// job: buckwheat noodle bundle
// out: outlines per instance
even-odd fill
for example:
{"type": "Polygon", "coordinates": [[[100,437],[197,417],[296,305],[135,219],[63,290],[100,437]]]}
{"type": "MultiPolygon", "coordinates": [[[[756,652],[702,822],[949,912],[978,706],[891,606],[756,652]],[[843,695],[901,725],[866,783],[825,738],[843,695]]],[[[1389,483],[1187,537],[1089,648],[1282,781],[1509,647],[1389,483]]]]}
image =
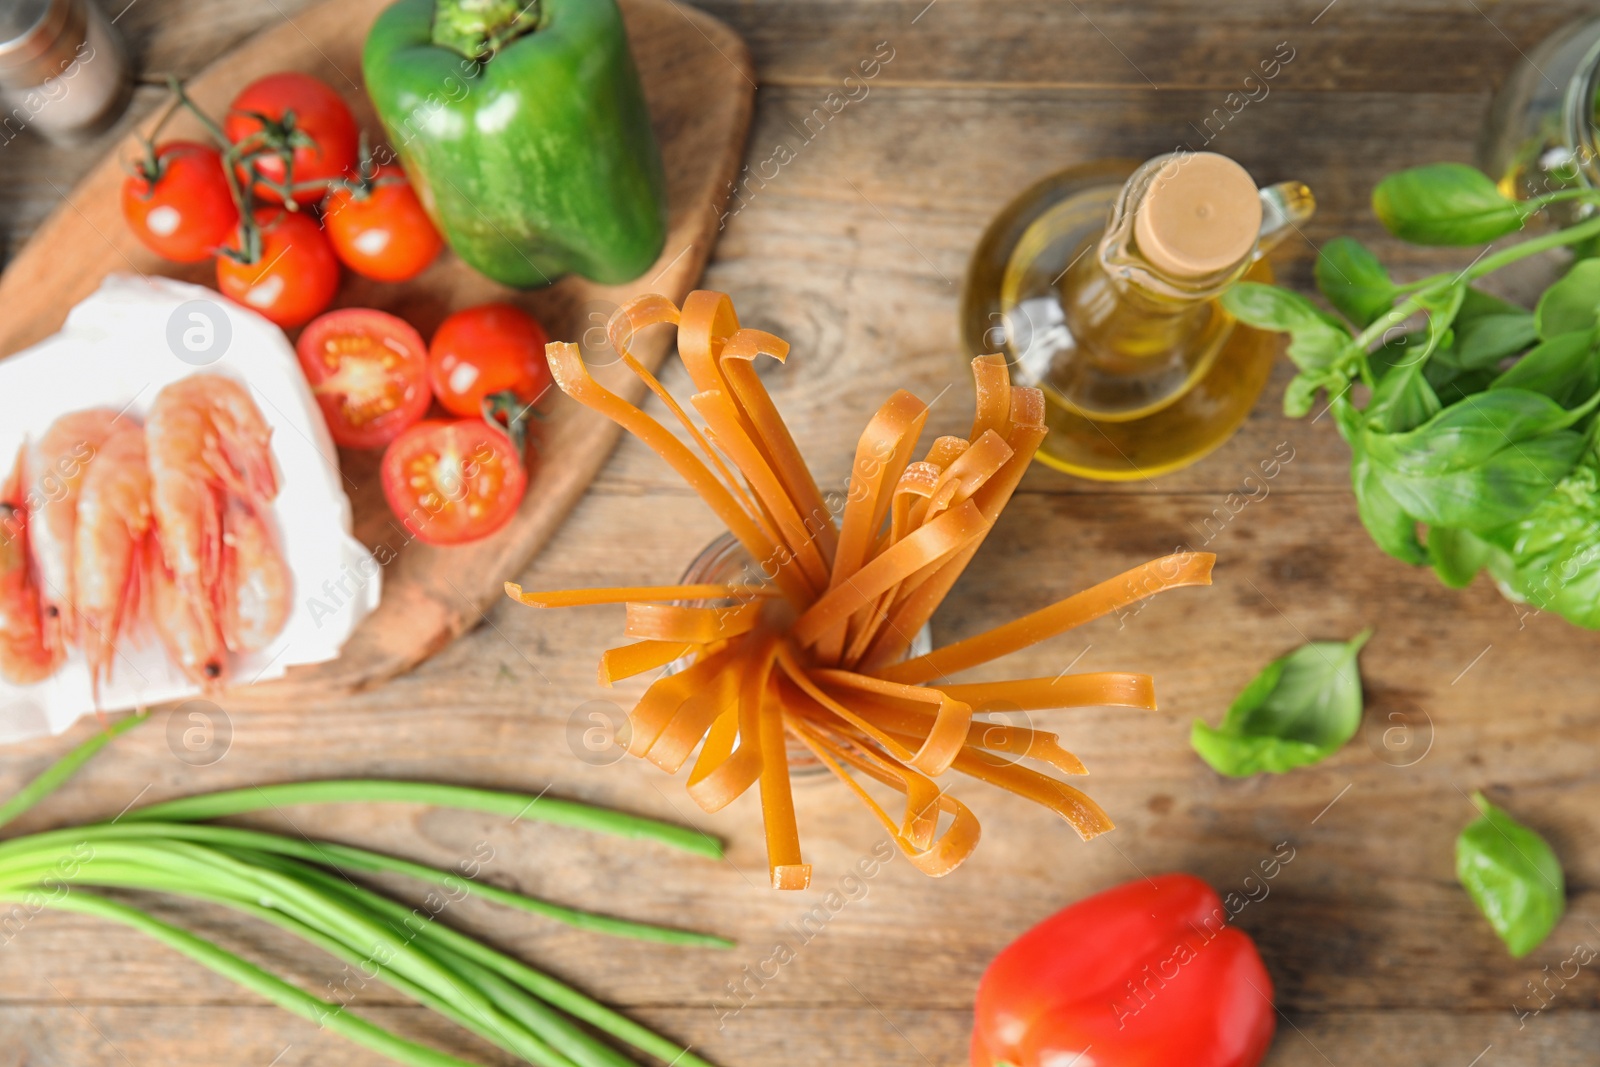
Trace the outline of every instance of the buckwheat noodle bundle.
{"type": "Polygon", "coordinates": [[[1085,841],[1113,827],[1108,815],[1082,791],[1021,761],[1028,759],[1067,776],[1087,771],[1052,733],[975,719],[975,710],[1119,706],[1155,709],[1152,679],[1135,673],[1092,673],[970,684],[948,684],[946,676],[978,666],[1168,589],[1209,583],[1214,555],[1187,551],[1157,559],[1004,625],[907,660],[907,651],[990,533],[1046,433],[1042,393],[1011,385],[1003,356],[974,359],[977,410],[969,437],[939,437],[920,459],[915,455],[928,407],[908,391],[897,391],[870,419],[857,444],[846,502],[837,529],[815,480],[753,366],[760,357],[786,361],[790,346],[772,334],[742,328],[727,294],[697,290],[679,308],[659,294],[639,297],[615,312],[607,328],[613,348],[682,425],[690,442],[591,378],[575,345],[552,342],[546,352],[557,387],[634,434],[684,477],[748,552],[769,584],[719,583],[534,592],[506,583],[507,594],[533,608],[626,604],[625,634],[636,641],[603,652],[598,673],[604,686],[686,659],[687,668],[654,680],[631,713],[629,752],[675,775],[694,756],[686,791],[705,811],[717,811],[753,787],[759,789],[772,884],[781,890],[807,887],[812,867],[803,861],[789,777],[786,738],[792,736],[853,791],[920,871],[942,877],[970,856],[981,836],[977,817],[938,782],[953,773],[986,782],[1056,811],[1085,841]],[[632,356],[627,344],[641,329],[675,325],[678,352],[698,392],[683,406],[632,356]],[[892,815],[864,788],[868,779],[904,796],[904,813],[892,815]]]}

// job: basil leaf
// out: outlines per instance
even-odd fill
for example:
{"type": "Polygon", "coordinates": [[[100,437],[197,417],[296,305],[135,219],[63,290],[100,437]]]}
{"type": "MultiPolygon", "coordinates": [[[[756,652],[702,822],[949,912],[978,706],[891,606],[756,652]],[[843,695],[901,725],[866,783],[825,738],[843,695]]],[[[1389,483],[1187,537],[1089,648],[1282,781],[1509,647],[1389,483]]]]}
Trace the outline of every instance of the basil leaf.
{"type": "Polygon", "coordinates": [[[1373,469],[1365,448],[1366,432],[1362,424],[1362,417],[1342,395],[1331,404],[1336,423],[1352,450],[1351,479],[1359,516],[1374,542],[1380,549],[1402,562],[1415,565],[1425,562],[1426,556],[1416,537],[1416,521],[1399,504],[1384,486],[1373,469]]]}
{"type": "Polygon", "coordinates": [[[1198,719],[1191,729],[1191,744],[1199,755],[1219,773],[1243,777],[1263,771],[1278,773],[1316,763],[1344,745],[1358,730],[1363,710],[1357,655],[1372,632],[1366,629],[1350,642],[1312,642],[1273,661],[1240,693],[1228,710],[1221,726],[1215,729],[1198,719]]]}
{"type": "Polygon", "coordinates": [[[1493,546],[1469,531],[1435,527],[1428,531],[1426,549],[1429,562],[1442,583],[1451,588],[1466,588],[1495,554],[1493,546]]]}
{"type": "Polygon", "coordinates": [[[1549,340],[1563,334],[1594,329],[1600,314],[1600,261],[1590,259],[1578,262],[1559,280],[1543,293],[1536,307],[1535,314],[1537,331],[1540,339],[1549,340]]]}
{"type": "Polygon", "coordinates": [[[1580,463],[1532,511],[1512,525],[1485,535],[1494,548],[1488,567],[1507,597],[1556,614],[1581,627],[1600,630],[1600,463],[1592,448],[1580,463]]]}
{"type": "Polygon", "coordinates": [[[1237,319],[1256,328],[1291,333],[1288,355],[1302,371],[1314,371],[1326,368],[1341,356],[1351,340],[1349,329],[1336,318],[1323,311],[1302,295],[1274,286],[1250,282],[1240,282],[1228,289],[1221,298],[1222,306],[1237,319]]]}
{"type": "Polygon", "coordinates": [[[1426,346],[1428,338],[1427,331],[1418,330],[1385,340],[1378,348],[1369,353],[1368,358],[1369,366],[1380,380],[1392,369],[1409,365],[1418,361],[1417,356],[1426,346]]]}
{"type": "Polygon", "coordinates": [[[1387,432],[1402,432],[1412,430],[1440,412],[1441,404],[1424,373],[1426,364],[1420,360],[1392,369],[1379,380],[1364,414],[1377,427],[1387,432]]]}
{"type": "Polygon", "coordinates": [[[1487,389],[1498,373],[1498,365],[1507,357],[1523,351],[1536,340],[1534,317],[1531,313],[1483,292],[1469,288],[1453,323],[1453,339],[1439,344],[1423,373],[1442,404],[1449,406],[1470,395],[1487,389]]]}
{"type": "Polygon", "coordinates": [[[1564,876],[1560,863],[1544,838],[1489,802],[1481,793],[1474,793],[1473,801],[1483,815],[1461,831],[1456,843],[1456,873],[1459,880],[1514,957],[1521,958],[1538,946],[1553,929],[1565,908],[1564,876]]]}
{"type": "Polygon", "coordinates": [[[1328,369],[1343,353],[1352,337],[1343,328],[1333,329],[1323,325],[1310,324],[1293,330],[1286,354],[1300,369],[1310,371],[1328,369]]]}
{"type": "Polygon", "coordinates": [[[1440,345],[1453,343],[1453,337],[1450,331],[1465,301],[1467,286],[1455,283],[1440,292],[1418,294],[1418,302],[1429,312],[1427,330],[1429,354],[1440,345]]]}
{"type": "Polygon", "coordinates": [[[1455,350],[1457,363],[1465,369],[1478,369],[1492,367],[1504,358],[1525,350],[1538,339],[1533,313],[1519,312],[1513,314],[1486,316],[1458,329],[1455,350]]]}
{"type": "Polygon", "coordinates": [[[1415,565],[1425,562],[1426,555],[1416,536],[1416,518],[1406,511],[1371,467],[1370,461],[1363,457],[1352,463],[1352,480],[1360,519],[1376,545],[1386,553],[1402,562],[1415,565]]]}
{"type": "Polygon", "coordinates": [[[1527,349],[1537,338],[1535,316],[1526,310],[1475,289],[1468,289],[1455,321],[1456,338],[1449,359],[1462,369],[1483,369],[1495,367],[1502,359],[1527,349]]]}
{"type": "Polygon", "coordinates": [[[1442,404],[1447,407],[1455,404],[1474,394],[1485,391],[1497,375],[1492,371],[1482,370],[1464,371],[1445,367],[1436,360],[1430,362],[1425,374],[1442,404]]]}
{"type": "Polygon", "coordinates": [[[1404,240],[1417,244],[1454,246],[1483,244],[1520,229],[1523,223],[1523,207],[1502,194],[1489,177],[1473,167],[1457,163],[1440,163],[1408,169],[1385,177],[1374,190],[1372,200],[1373,211],[1388,230],[1404,240]]]}
{"type": "Polygon", "coordinates": [[[1369,250],[1352,238],[1341,236],[1328,241],[1319,252],[1315,267],[1315,280],[1320,291],[1339,312],[1362,328],[1368,326],[1391,308],[1398,290],[1381,264],[1369,250]]]}
{"type": "Polygon", "coordinates": [[[1316,318],[1321,312],[1309,300],[1297,293],[1268,284],[1249,282],[1239,282],[1225,291],[1221,299],[1226,310],[1240,320],[1254,327],[1265,330],[1288,331],[1308,320],[1316,318]]]}
{"type": "Polygon", "coordinates": [[[1522,518],[1564,478],[1583,449],[1583,436],[1569,430],[1509,446],[1473,466],[1461,466],[1447,473],[1404,474],[1385,467],[1377,445],[1372,446],[1376,478],[1404,511],[1426,524],[1478,531],[1491,530],[1522,518]]]}
{"type": "Polygon", "coordinates": [[[1517,388],[1545,394],[1564,407],[1573,407],[1588,399],[1600,388],[1600,354],[1594,350],[1595,330],[1588,329],[1558,335],[1538,345],[1490,384],[1489,389],[1517,388]]]}
{"type": "Polygon", "coordinates": [[[1427,363],[1439,346],[1451,336],[1450,326],[1463,302],[1466,288],[1456,285],[1440,295],[1421,301],[1430,314],[1425,339],[1419,349],[1412,344],[1416,334],[1407,334],[1398,339],[1398,344],[1412,346],[1406,361],[1391,366],[1379,381],[1365,413],[1372,426],[1387,432],[1404,432],[1414,429],[1440,412],[1442,405],[1424,374],[1427,363]]]}
{"type": "Polygon", "coordinates": [[[1416,430],[1406,434],[1386,435],[1382,440],[1387,454],[1396,457],[1395,468],[1417,473],[1445,473],[1476,465],[1507,447],[1564,429],[1574,421],[1573,414],[1542,393],[1506,388],[1475,395],[1446,409],[1416,430]]]}
{"type": "Polygon", "coordinates": [[[1575,263],[1593,257],[1600,256],[1600,237],[1591,236],[1568,246],[1568,250],[1571,254],[1575,263]]]}
{"type": "Polygon", "coordinates": [[[1364,446],[1375,475],[1399,506],[1422,522],[1436,526],[1482,531],[1509,524],[1524,516],[1571,470],[1583,449],[1583,436],[1563,428],[1577,417],[1541,394],[1515,389],[1504,389],[1469,396],[1409,433],[1367,433],[1364,446]]]}
{"type": "Polygon", "coordinates": [[[1460,314],[1463,320],[1474,319],[1490,316],[1517,314],[1529,314],[1525,309],[1514,303],[1480,289],[1469,286],[1465,294],[1460,314]]]}
{"type": "Polygon", "coordinates": [[[1284,415],[1293,418],[1299,418],[1307,415],[1314,404],[1317,392],[1325,387],[1331,391],[1342,387],[1343,379],[1336,375],[1324,375],[1313,372],[1301,372],[1292,379],[1286,389],[1283,404],[1284,415]]]}

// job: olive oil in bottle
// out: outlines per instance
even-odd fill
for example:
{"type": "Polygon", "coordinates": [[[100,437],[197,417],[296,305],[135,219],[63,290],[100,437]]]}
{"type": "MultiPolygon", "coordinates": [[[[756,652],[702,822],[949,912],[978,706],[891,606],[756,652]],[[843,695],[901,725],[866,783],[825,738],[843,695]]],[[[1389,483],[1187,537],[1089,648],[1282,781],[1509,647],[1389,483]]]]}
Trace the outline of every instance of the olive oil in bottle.
{"type": "Polygon", "coordinates": [[[1216,299],[1239,279],[1271,280],[1263,255],[1315,209],[1309,189],[1296,182],[1259,189],[1238,163],[1212,152],[1163,155],[1144,164],[1113,160],[1072,168],[1035,184],[1001,213],[981,239],[969,269],[962,307],[964,340],[973,354],[1002,351],[1012,365],[1013,381],[1045,391],[1050,432],[1037,456],[1041,461],[1069,473],[1102,480],[1142,479],[1186,466],[1213,450],[1239,427],[1265,384],[1278,349],[1277,338],[1236,324],[1216,299]]]}

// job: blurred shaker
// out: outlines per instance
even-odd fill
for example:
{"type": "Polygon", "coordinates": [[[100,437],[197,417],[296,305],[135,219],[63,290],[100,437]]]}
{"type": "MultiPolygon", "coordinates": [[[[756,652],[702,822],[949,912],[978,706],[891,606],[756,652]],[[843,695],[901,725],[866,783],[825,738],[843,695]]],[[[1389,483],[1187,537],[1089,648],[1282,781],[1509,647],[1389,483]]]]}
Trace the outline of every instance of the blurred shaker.
{"type": "Polygon", "coordinates": [[[28,129],[56,143],[72,144],[86,140],[113,125],[125,110],[133,88],[126,47],[115,27],[92,0],[0,0],[0,135],[0,148],[28,129]]]}

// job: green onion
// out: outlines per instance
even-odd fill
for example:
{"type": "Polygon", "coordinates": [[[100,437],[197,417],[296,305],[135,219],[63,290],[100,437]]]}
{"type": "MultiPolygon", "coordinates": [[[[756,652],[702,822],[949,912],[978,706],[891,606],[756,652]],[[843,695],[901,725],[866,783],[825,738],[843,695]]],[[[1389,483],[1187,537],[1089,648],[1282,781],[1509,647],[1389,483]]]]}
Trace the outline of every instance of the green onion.
{"type": "MultiPolygon", "coordinates": [[[[244,849],[290,856],[340,870],[401,874],[445,888],[456,888],[493,902],[550,918],[578,929],[642,941],[723,949],[732,947],[733,942],[718,936],[628,920],[567,907],[476,881],[466,876],[358,848],[240,828],[183,823],[125,822],[98,824],[17,839],[25,844],[149,838],[196,841],[234,850],[244,849]]],[[[12,853],[11,842],[0,842],[0,861],[12,853]]]]}
{"type": "MultiPolygon", "coordinates": [[[[283,1008],[318,1023],[355,1042],[413,1067],[475,1067],[470,1063],[404,1039],[358,1017],[344,1014],[330,1015],[327,1004],[275,976],[204,939],[162,922],[140,910],[87,893],[75,892],[51,903],[50,907],[110,919],[142,931],[283,1008]]],[[[5,895],[1,899],[20,901],[21,896],[5,895]]]]}
{"type": "MultiPolygon", "coordinates": [[[[377,780],[343,780],[242,789],[150,805],[108,822],[32,834],[0,842],[0,900],[99,916],[141,930],[274,1003],[401,1063],[418,1067],[471,1067],[465,1061],[412,1042],[346,1010],[349,1004],[319,998],[202,938],[128,905],[87,892],[82,886],[147,890],[216,903],[284,929],[356,969],[361,986],[378,981],[519,1058],[542,1067],[627,1067],[631,1062],[606,1037],[681,1067],[712,1067],[705,1060],[568,986],[439,922],[440,908],[414,909],[349,880],[345,870],[398,875],[543,916],[592,932],[686,946],[728,948],[724,938],[581,911],[475,881],[460,874],[351,846],[195,821],[291,805],[338,802],[397,802],[438,804],[547,822],[665,844],[700,855],[721,857],[721,843],[697,831],[575,802],[445,785],[377,780]]],[[[0,808],[0,824],[12,820],[48,795],[112,738],[145,720],[143,714],[120,721],[73,750],[0,808]]]]}
{"type": "Polygon", "coordinates": [[[118,721],[81,744],[59,760],[10,799],[0,806],[0,826],[7,824],[34,806],[43,798],[53,792],[83,764],[114,738],[147,720],[149,714],[141,712],[118,721]]]}
{"type": "Polygon", "coordinates": [[[357,802],[396,802],[422,804],[503,815],[516,820],[523,818],[633,839],[650,840],[714,859],[722,859],[721,843],[698,830],[567,800],[440,784],[371,779],[367,780],[338,780],[251,787],[153,804],[124,814],[122,820],[196,821],[302,804],[357,802]]]}

